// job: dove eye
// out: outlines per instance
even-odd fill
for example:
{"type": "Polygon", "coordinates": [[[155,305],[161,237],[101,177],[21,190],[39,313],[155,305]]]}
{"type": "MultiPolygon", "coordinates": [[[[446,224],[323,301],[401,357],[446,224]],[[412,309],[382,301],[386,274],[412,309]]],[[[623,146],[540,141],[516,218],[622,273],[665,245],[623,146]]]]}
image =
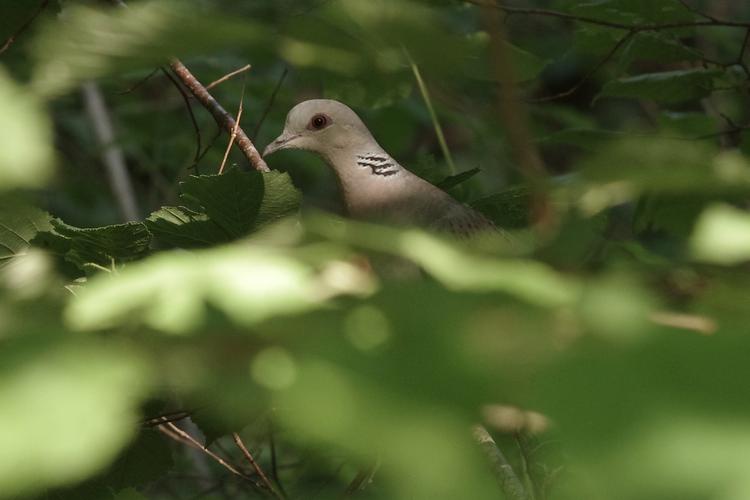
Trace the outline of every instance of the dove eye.
{"type": "Polygon", "coordinates": [[[318,114],[313,116],[309,124],[308,128],[315,130],[320,130],[324,128],[329,125],[331,121],[329,117],[323,114],[318,114]]]}

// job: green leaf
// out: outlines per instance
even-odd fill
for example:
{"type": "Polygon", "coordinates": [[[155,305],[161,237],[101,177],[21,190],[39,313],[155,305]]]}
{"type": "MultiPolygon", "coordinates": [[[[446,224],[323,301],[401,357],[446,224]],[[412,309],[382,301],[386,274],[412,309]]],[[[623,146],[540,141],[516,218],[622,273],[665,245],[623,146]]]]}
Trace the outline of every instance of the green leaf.
{"type": "Polygon", "coordinates": [[[192,176],[181,184],[183,192],[181,196],[193,209],[181,207],[165,207],[149,216],[145,224],[158,241],[166,246],[179,247],[196,247],[231,241],[292,214],[298,210],[301,195],[294,187],[288,174],[273,171],[267,173],[245,172],[232,168],[222,175],[192,176]]]}
{"type": "Polygon", "coordinates": [[[700,69],[679,70],[666,72],[645,74],[614,80],[606,83],[597,98],[608,97],[620,97],[642,99],[650,99],[668,104],[677,103],[704,97],[712,93],[715,79],[723,75],[723,71],[712,69],[700,69]]]}
{"type": "Polygon", "coordinates": [[[478,168],[474,168],[446,178],[436,185],[443,190],[449,190],[454,187],[457,186],[473,177],[482,171],[478,168]]]}
{"type": "Polygon", "coordinates": [[[262,53],[267,51],[267,44],[276,40],[266,27],[247,19],[233,19],[202,10],[198,16],[196,9],[202,9],[194,2],[168,1],[138,1],[126,9],[116,8],[105,9],[79,5],[67,7],[64,16],[45,26],[33,43],[33,54],[35,61],[32,86],[40,95],[53,96],[67,92],[83,81],[129,70],[152,67],[166,63],[170,57],[182,56],[199,51],[208,51],[226,47],[249,46],[262,53]]]}
{"type": "Polygon", "coordinates": [[[0,184],[0,190],[43,186],[53,174],[53,148],[52,125],[45,111],[35,97],[12,81],[4,69],[0,66],[0,107],[3,111],[0,115],[0,184]]]}
{"type": "Polygon", "coordinates": [[[727,205],[713,205],[705,210],[698,220],[695,230],[691,239],[691,247],[694,256],[703,261],[726,265],[733,265],[750,260],[750,213],[727,205]]]}
{"type": "MultiPolygon", "coordinates": [[[[78,329],[98,329],[111,327],[119,324],[144,323],[166,332],[183,333],[194,330],[200,326],[208,314],[209,306],[225,314],[237,323],[251,325],[271,317],[315,309],[324,305],[329,297],[344,293],[358,293],[363,291],[356,286],[362,279],[340,284],[338,288],[328,283],[326,274],[317,274],[313,264],[332,258],[329,251],[310,261],[273,247],[237,243],[230,246],[192,252],[172,251],[161,253],[129,266],[115,276],[101,273],[80,290],[67,309],[66,316],[70,325],[78,329]]],[[[344,274],[357,278],[360,273],[347,266],[344,274]]]]}
{"type": "Polygon", "coordinates": [[[66,224],[59,220],[55,219],[51,221],[52,229],[38,234],[33,241],[34,244],[52,251],[83,270],[92,265],[108,268],[113,265],[138,259],[144,257],[148,252],[151,236],[143,223],[136,222],[92,228],[77,228],[66,224]]]}
{"type": "Polygon", "coordinates": [[[134,434],[137,420],[137,408],[150,380],[148,367],[132,352],[126,349],[112,349],[93,343],[62,343],[63,335],[56,335],[57,340],[27,337],[12,343],[6,342],[0,356],[0,398],[8,403],[0,407],[0,446],[13,460],[0,460],[0,498],[14,498],[83,480],[107,465],[134,434]]]}
{"type": "Polygon", "coordinates": [[[9,260],[29,247],[32,239],[41,231],[48,231],[51,227],[50,223],[51,217],[48,213],[36,208],[11,202],[0,203],[0,267],[4,266],[9,260]]]}

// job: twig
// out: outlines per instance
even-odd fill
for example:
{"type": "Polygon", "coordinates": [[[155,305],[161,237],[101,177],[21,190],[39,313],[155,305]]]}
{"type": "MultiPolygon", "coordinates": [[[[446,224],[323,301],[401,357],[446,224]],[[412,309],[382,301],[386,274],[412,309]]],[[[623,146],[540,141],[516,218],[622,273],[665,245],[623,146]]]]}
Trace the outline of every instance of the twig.
{"type": "Polygon", "coordinates": [[[518,447],[521,460],[521,469],[526,489],[530,500],[536,500],[535,489],[535,485],[530,472],[528,453],[524,442],[523,441],[523,437],[519,431],[513,434],[518,447]]]}
{"type": "Polygon", "coordinates": [[[92,82],[83,83],[82,89],[85,108],[91,122],[100,147],[102,151],[102,158],[113,194],[123,217],[127,221],[134,221],[139,219],[139,213],[132,185],[127,169],[122,149],[116,144],[112,122],[100,89],[96,83],[92,82]]]}
{"type": "Polygon", "coordinates": [[[697,333],[704,335],[712,335],[717,331],[718,327],[716,321],[711,318],[704,316],[695,315],[666,311],[658,311],[650,314],[650,319],[653,323],[664,326],[691,331],[697,333]]]}
{"type": "Polygon", "coordinates": [[[200,129],[189,98],[187,94],[179,83],[166,69],[162,67],[161,70],[172,83],[181,95],[189,115],[191,123],[192,124],[196,139],[196,150],[194,156],[194,165],[198,163],[202,149],[202,139],[200,129]]]}
{"type": "Polygon", "coordinates": [[[273,420],[269,419],[269,443],[271,463],[271,474],[275,484],[276,484],[282,494],[286,496],[286,493],[282,484],[280,480],[278,469],[278,465],[276,445],[275,438],[275,431],[273,423],[273,420]]]}
{"type": "Polygon", "coordinates": [[[420,70],[405,48],[404,52],[410,65],[421,94],[427,108],[442,152],[448,165],[449,169],[451,175],[455,175],[456,171],[455,165],[441,126],[431,100],[428,89],[421,75],[420,70]]]}
{"type": "Polygon", "coordinates": [[[265,487],[277,498],[281,499],[285,498],[277,490],[247,448],[238,433],[234,432],[232,436],[235,443],[260,478],[265,487]]]}
{"type": "MultiPolygon", "coordinates": [[[[230,134],[235,127],[235,120],[216,100],[179,59],[174,58],[169,65],[175,74],[190,91],[193,96],[211,113],[218,125],[230,134]]],[[[271,171],[260,154],[242,129],[238,127],[236,144],[243,153],[254,170],[265,172],[271,171]]],[[[112,3],[122,8],[127,8],[127,4],[122,0],[111,0],[112,3]]]]}
{"type": "Polygon", "coordinates": [[[587,72],[580,80],[567,90],[554,95],[546,96],[528,100],[531,102],[544,102],[563,98],[571,95],[581,88],[582,85],[592,77],[608,62],[612,59],[622,46],[637,33],[634,31],[630,31],[621,37],[602,59],[590,69],[587,72]]]}
{"type": "Polygon", "coordinates": [[[236,70],[231,72],[212,82],[206,86],[206,90],[210,90],[210,89],[239,74],[251,69],[251,64],[246,64],[246,65],[236,70]]]}
{"type": "Polygon", "coordinates": [[[724,19],[712,18],[699,21],[685,21],[655,24],[646,24],[638,25],[606,20],[598,18],[578,15],[565,12],[546,9],[514,7],[496,3],[492,0],[464,0],[467,2],[482,7],[486,7],[500,10],[508,14],[531,15],[545,16],[597,25],[617,29],[631,31],[659,31],[672,29],[696,27],[714,27],[718,26],[740,28],[750,28],[750,21],[735,21],[724,19]]]}
{"type": "Polygon", "coordinates": [[[517,476],[494,440],[483,426],[478,425],[474,427],[474,437],[492,462],[496,478],[505,495],[508,500],[528,500],[529,498],[525,489],[522,483],[517,476]]]}
{"type": "Polygon", "coordinates": [[[171,422],[167,422],[157,427],[160,431],[173,438],[188,444],[193,447],[202,451],[225,468],[234,474],[254,483],[254,480],[249,476],[243,473],[237,468],[199,442],[189,434],[171,422]]]}
{"type": "Polygon", "coordinates": [[[277,95],[288,73],[288,68],[284,66],[284,69],[276,85],[273,90],[271,95],[252,133],[252,140],[255,141],[256,140],[262,126],[275,101],[277,95]]]}
{"type": "Polygon", "coordinates": [[[0,54],[3,54],[15,41],[34,21],[46,8],[48,5],[50,0],[43,0],[39,6],[26,22],[25,22],[12,34],[9,37],[3,44],[0,48],[0,54]]]}
{"type": "Polygon", "coordinates": [[[188,418],[192,412],[184,410],[177,410],[179,411],[170,412],[159,415],[154,417],[150,417],[145,419],[140,424],[147,427],[152,427],[158,425],[170,422],[176,422],[183,419],[188,418]]]}
{"type": "Polygon", "coordinates": [[[231,133],[230,138],[221,163],[218,172],[219,176],[223,173],[228,156],[232,146],[237,136],[237,132],[241,119],[243,111],[244,96],[245,90],[245,85],[243,84],[242,92],[238,109],[236,121],[231,133]]]}
{"type": "MultiPolygon", "coordinates": [[[[231,134],[237,123],[233,117],[229,114],[184,65],[184,64],[177,59],[173,59],[170,66],[174,72],[186,86],[197,100],[209,111],[221,128],[222,128],[231,134]]],[[[236,131],[237,138],[236,143],[254,169],[263,172],[268,172],[269,168],[255,147],[253,143],[241,128],[237,126],[236,131]]]]}
{"type": "Polygon", "coordinates": [[[162,69],[160,68],[155,68],[147,75],[128,88],[124,90],[116,93],[119,95],[124,95],[128,94],[132,92],[144,84],[154,76],[158,72],[162,69]]]}

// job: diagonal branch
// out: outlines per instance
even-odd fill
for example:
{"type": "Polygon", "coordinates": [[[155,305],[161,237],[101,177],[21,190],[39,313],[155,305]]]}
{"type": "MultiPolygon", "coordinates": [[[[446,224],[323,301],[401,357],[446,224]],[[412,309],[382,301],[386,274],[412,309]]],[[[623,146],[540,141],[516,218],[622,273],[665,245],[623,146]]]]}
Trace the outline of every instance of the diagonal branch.
{"type": "MultiPolygon", "coordinates": [[[[220,128],[230,134],[237,127],[237,137],[236,144],[255,170],[265,172],[270,170],[250,139],[242,128],[238,127],[233,116],[222,107],[218,102],[179,59],[173,58],[170,64],[171,69],[187,88],[190,92],[212,115],[220,128]]],[[[127,4],[122,0],[110,0],[116,5],[123,8],[127,8],[127,4]]]]}
{"type": "Polygon", "coordinates": [[[236,144],[248,160],[254,169],[263,172],[268,172],[269,168],[266,164],[250,139],[246,134],[243,129],[237,126],[237,123],[233,116],[222,107],[218,102],[194,76],[182,62],[174,58],[170,64],[171,69],[199,102],[211,113],[218,125],[231,135],[236,126],[236,144]]]}
{"type": "Polygon", "coordinates": [[[249,451],[242,440],[238,433],[234,432],[232,436],[235,443],[252,467],[259,477],[264,485],[276,498],[283,499],[284,497],[279,493],[260,466],[249,451]]]}
{"type": "Polygon", "coordinates": [[[46,8],[48,5],[50,0],[43,0],[39,6],[29,19],[24,23],[12,34],[9,37],[3,44],[0,48],[0,54],[4,53],[15,41],[34,21],[46,8]]]}

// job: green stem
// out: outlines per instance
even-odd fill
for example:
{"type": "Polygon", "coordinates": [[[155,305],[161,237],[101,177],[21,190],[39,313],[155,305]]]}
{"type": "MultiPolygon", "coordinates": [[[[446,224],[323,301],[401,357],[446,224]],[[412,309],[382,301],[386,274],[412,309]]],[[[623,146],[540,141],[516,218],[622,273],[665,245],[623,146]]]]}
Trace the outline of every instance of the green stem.
{"type": "Polygon", "coordinates": [[[451,175],[456,175],[456,170],[451,153],[449,149],[441,126],[431,100],[428,90],[417,65],[405,49],[404,50],[416,80],[418,86],[427,108],[442,152],[448,165],[451,175]]]}

